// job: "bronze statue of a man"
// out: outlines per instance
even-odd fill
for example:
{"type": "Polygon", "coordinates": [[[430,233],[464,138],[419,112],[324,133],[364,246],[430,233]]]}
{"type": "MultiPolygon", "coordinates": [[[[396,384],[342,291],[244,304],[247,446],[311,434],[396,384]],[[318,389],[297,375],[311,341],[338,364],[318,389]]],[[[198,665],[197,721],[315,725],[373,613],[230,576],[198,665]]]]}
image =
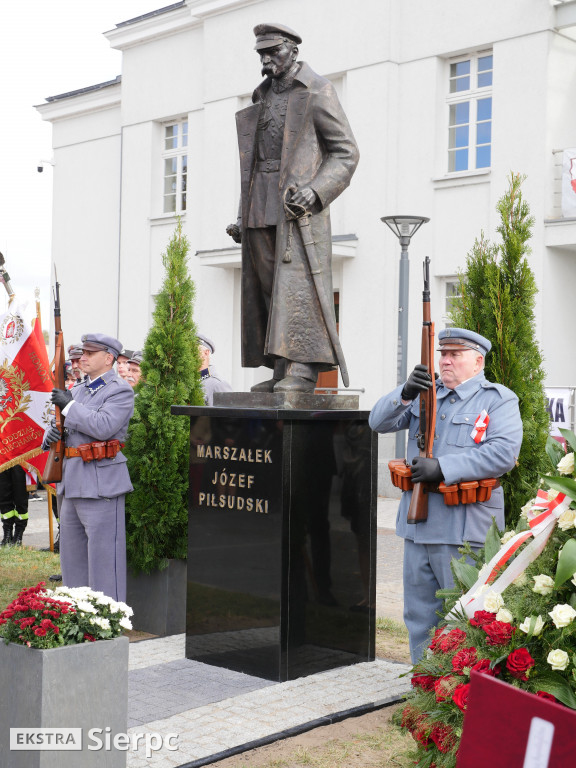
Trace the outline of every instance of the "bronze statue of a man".
{"type": "Polygon", "coordinates": [[[235,241],[242,243],[242,363],[244,367],[266,366],[273,369],[273,378],[254,386],[251,390],[262,392],[313,392],[319,371],[333,369],[343,359],[336,353],[331,261],[331,237],[329,205],[349,184],[358,162],[359,152],[352,132],[332,84],[297,59],[301,36],[287,27],[276,24],[260,24],[253,29],[265,79],[254,91],[251,105],[236,114],[241,168],[241,199],[238,221],[226,229],[235,241]],[[295,220],[294,211],[308,214],[311,245],[305,246],[300,228],[295,220]]]}

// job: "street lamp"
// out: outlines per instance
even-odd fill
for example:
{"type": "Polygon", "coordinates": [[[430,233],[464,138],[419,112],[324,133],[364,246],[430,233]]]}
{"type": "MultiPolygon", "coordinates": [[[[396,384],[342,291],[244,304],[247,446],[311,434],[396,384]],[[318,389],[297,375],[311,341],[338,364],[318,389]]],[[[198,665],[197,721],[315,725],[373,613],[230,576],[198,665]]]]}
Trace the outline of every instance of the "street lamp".
{"type": "MultiPolygon", "coordinates": [[[[413,236],[423,224],[429,221],[428,217],[400,215],[398,216],[387,216],[380,218],[399,239],[401,250],[399,280],[398,325],[397,370],[397,385],[403,384],[407,378],[408,311],[409,307],[409,268],[408,247],[413,236]]],[[[405,436],[403,431],[396,433],[396,458],[402,458],[405,454],[405,436]]]]}

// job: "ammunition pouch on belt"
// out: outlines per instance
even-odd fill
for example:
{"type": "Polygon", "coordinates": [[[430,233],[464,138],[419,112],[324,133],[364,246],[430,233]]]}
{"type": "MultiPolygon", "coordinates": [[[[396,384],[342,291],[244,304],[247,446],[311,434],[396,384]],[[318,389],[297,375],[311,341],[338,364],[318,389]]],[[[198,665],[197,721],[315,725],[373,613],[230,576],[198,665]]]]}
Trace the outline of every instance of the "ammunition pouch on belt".
{"type": "MultiPolygon", "coordinates": [[[[438,484],[432,483],[423,483],[425,490],[429,493],[441,493],[444,503],[448,506],[463,504],[480,503],[489,500],[493,489],[500,486],[500,481],[496,478],[488,478],[483,480],[473,481],[464,481],[448,486],[443,482],[438,484]]],[[[388,463],[393,485],[403,491],[412,490],[414,485],[411,479],[411,467],[402,459],[396,459],[388,463]]]]}
{"type": "Polygon", "coordinates": [[[80,445],[76,447],[66,447],[65,454],[66,458],[80,457],[83,461],[88,463],[94,460],[98,461],[107,458],[114,458],[124,445],[117,439],[112,440],[88,443],[80,445]]]}

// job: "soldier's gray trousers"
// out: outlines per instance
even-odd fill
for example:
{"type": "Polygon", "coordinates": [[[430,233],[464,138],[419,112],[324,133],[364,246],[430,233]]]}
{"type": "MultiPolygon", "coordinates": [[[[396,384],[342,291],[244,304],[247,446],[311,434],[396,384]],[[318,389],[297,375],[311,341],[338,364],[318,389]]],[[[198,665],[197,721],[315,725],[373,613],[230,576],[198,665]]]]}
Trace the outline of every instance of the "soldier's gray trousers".
{"type": "Polygon", "coordinates": [[[68,499],[64,497],[59,497],[60,531],[60,556],[63,585],[69,587],[87,586],[96,591],[100,591],[116,600],[126,602],[126,551],[124,495],[109,499],[68,499]]]}
{"type": "Polygon", "coordinates": [[[453,576],[450,567],[452,557],[461,558],[457,545],[416,543],[405,538],[404,543],[404,568],[403,572],[404,590],[404,621],[408,630],[411,659],[414,664],[421,659],[429,643],[431,629],[438,624],[443,616],[443,601],[435,596],[437,590],[454,586],[453,576]]]}

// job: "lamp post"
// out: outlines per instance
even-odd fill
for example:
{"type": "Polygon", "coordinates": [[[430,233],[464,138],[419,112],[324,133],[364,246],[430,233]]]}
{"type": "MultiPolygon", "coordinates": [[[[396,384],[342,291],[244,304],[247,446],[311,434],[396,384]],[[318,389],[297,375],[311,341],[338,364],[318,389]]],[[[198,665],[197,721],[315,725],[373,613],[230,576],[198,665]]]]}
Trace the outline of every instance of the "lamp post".
{"type": "MultiPolygon", "coordinates": [[[[382,217],[381,221],[385,223],[399,239],[401,250],[399,276],[398,329],[397,364],[397,385],[403,384],[407,378],[408,311],[409,307],[409,268],[408,247],[413,236],[423,224],[428,222],[430,218],[418,216],[399,215],[382,217]]],[[[396,432],[396,458],[402,458],[405,454],[405,436],[404,431],[396,432]]]]}

